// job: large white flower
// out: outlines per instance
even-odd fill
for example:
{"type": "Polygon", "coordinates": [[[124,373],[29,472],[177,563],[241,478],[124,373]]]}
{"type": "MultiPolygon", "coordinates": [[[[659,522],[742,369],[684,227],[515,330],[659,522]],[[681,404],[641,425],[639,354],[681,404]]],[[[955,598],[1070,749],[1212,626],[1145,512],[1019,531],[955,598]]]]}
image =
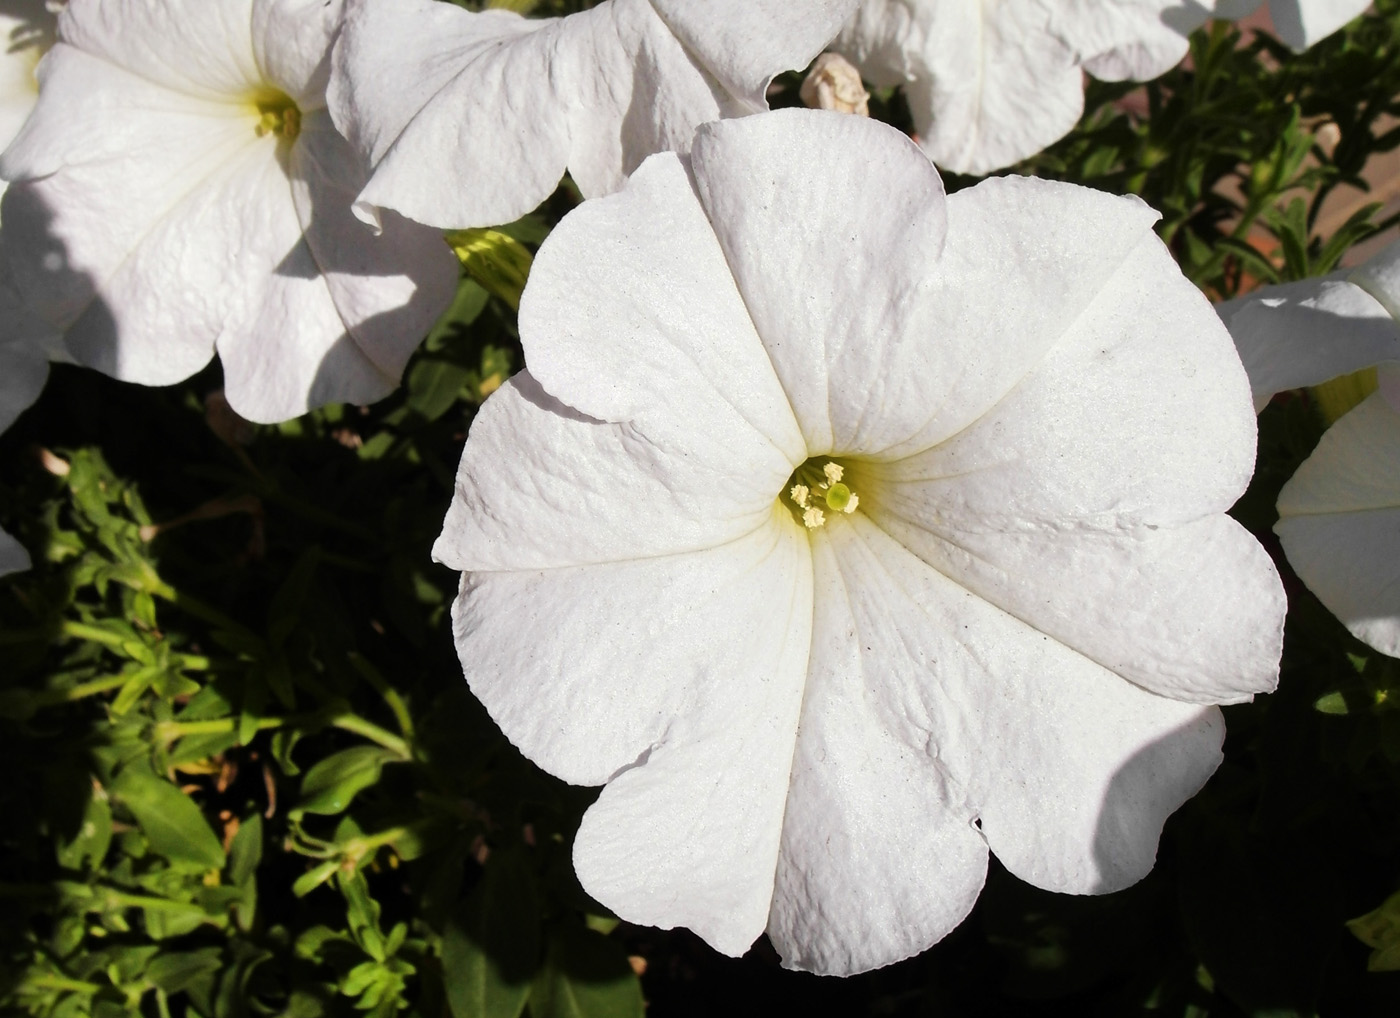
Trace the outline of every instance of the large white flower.
{"type": "MultiPolygon", "coordinates": [[[[939,166],[961,173],[987,173],[1029,157],[1067,134],[1083,114],[1083,71],[1104,80],[1150,80],[1177,64],[1187,51],[1187,35],[1211,16],[1237,16],[1255,9],[1261,0],[924,0],[866,0],[832,46],[855,63],[867,79],[878,86],[903,85],[922,146],[939,166]]],[[[1334,30],[1363,9],[1368,0],[1276,0],[1271,4],[1282,38],[1299,48],[1334,30]]]]}
{"type": "Polygon", "coordinates": [[[606,0],[592,9],[563,18],[526,19],[502,9],[475,13],[433,0],[348,0],[344,31],[336,48],[329,103],[336,122],[372,165],[374,173],[361,195],[363,214],[372,219],[375,207],[392,208],[417,221],[447,227],[491,225],[516,219],[549,197],[567,168],[586,197],[614,191],[646,155],[687,148],[699,123],[766,110],[765,88],[776,72],[805,66],[835,34],[860,0],[606,0]]]}
{"type": "Polygon", "coordinates": [[[59,18],[59,41],[39,66],[39,105],[0,161],[0,173],[15,183],[4,198],[4,225],[18,282],[38,313],[65,334],[70,356],[125,380],[165,385],[203,368],[217,347],[223,363],[229,401],[246,417],[263,421],[289,418],[328,400],[375,400],[396,385],[403,365],[455,286],[456,262],[432,231],[390,216],[376,238],[353,217],[350,205],[366,178],[359,161],[334,128],[323,103],[331,42],[339,20],[339,3],[318,0],[72,0],[59,18]]]}
{"type": "Polygon", "coordinates": [[[792,110],[705,125],[690,157],[653,156],[616,195],[582,204],[542,246],[520,308],[527,368],[488,400],[472,426],[436,558],[465,573],[453,616],[469,684],[511,740],[542,767],[572,783],[607,784],[578,832],[573,858],[584,888],[628,921],[692,928],[722,952],[740,954],[765,928],[789,967],[853,973],[916,953],[948,933],[975,903],[991,849],[1013,873],[1041,887],[1092,894],[1129,885],[1151,869],[1162,821],[1215,770],[1223,728],[1214,703],[1244,700],[1275,685],[1284,605],[1274,568],[1255,540],[1225,515],[1252,473],[1255,428],[1245,377],[1224,330],[1150,229],[1156,215],[1138,201],[1037,179],[997,178],[948,198],[923,153],[890,127],[842,114],[792,110]]]}
{"type": "Polygon", "coordinates": [[[1379,389],[1335,422],[1279,494],[1277,532],[1289,562],[1302,580],[1357,638],[1385,654],[1400,657],[1400,363],[1400,246],[1397,242],[1356,269],[1324,278],[1266,288],[1221,309],[1249,372],[1258,409],[1280,390],[1324,383],[1339,376],[1379,364],[1379,389]]]}

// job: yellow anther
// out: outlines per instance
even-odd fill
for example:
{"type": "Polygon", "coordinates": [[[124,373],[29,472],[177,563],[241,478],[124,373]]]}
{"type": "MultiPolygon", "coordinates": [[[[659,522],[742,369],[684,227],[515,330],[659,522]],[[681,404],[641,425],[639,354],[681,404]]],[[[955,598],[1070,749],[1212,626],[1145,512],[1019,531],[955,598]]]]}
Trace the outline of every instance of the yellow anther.
{"type": "Polygon", "coordinates": [[[787,492],[791,511],[808,529],[816,529],[826,524],[826,512],[852,514],[860,501],[849,486],[841,481],[845,472],[843,465],[834,461],[814,458],[805,462],[793,473],[787,492]]]}
{"type": "Polygon", "coordinates": [[[300,110],[286,94],[278,93],[262,99],[256,100],[254,104],[259,114],[258,122],[255,127],[255,132],[260,138],[271,134],[292,142],[300,133],[300,110]]]}

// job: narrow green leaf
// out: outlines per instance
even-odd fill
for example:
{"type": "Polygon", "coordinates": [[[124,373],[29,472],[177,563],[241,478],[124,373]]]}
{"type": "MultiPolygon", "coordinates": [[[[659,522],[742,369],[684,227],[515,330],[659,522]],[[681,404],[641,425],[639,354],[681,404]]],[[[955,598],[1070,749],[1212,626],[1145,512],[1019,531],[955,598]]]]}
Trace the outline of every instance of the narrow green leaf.
{"type": "Polygon", "coordinates": [[[297,808],[305,812],[328,815],[343,812],[357,793],[378,780],[384,764],[399,759],[393,752],[378,746],[356,746],[333,754],[321,760],[308,771],[302,782],[302,798],[297,808]]]}

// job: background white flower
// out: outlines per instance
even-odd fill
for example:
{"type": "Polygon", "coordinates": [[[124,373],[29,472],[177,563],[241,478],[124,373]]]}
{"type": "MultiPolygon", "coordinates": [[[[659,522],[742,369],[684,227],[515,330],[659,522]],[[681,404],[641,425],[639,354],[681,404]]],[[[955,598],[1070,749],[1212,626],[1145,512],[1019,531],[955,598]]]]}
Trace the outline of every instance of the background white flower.
{"type": "MultiPolygon", "coordinates": [[[[881,87],[903,85],[921,144],[939,167],[962,173],[986,174],[1033,155],[1070,132],[1083,113],[1083,71],[1105,80],[1151,80],[1177,64],[1188,51],[1187,35],[1212,16],[1231,17],[1250,13],[1260,0],[921,0],[865,0],[831,47],[851,59],[870,82],[881,87]]],[[[1275,0],[1271,5],[1281,38],[1300,49],[1338,28],[1365,8],[1368,0],[1275,0]]]]}
{"type": "Polygon", "coordinates": [[[1245,378],[1224,329],[1151,231],[1154,214],[1138,201],[1039,180],[996,178],[947,198],[923,153],[893,128],[846,115],[794,109],[702,127],[689,168],[677,155],[653,156],[616,195],[582,204],[544,243],[520,306],[527,370],[490,397],[473,424],[436,557],[465,573],[453,618],[468,682],[512,741],[545,769],[573,783],[606,785],[575,840],[575,867],[587,890],[630,922],[690,927],[724,953],[741,954],[765,928],[789,967],[852,974],[909,956],[946,935],[969,911],[983,882],[989,848],[1015,874],[1043,888],[1092,894],[1132,884],[1151,868],[1162,822],[1217,766],[1223,729],[1215,703],[1247,699],[1275,684],[1284,606],[1277,577],[1263,549],[1226,515],[1253,469],[1254,431],[1245,378]],[[833,462],[857,507],[834,491],[833,462]]]}
{"type": "MultiPolygon", "coordinates": [[[[1279,39],[1296,51],[1301,52],[1339,29],[1370,6],[1371,0],[1267,0],[1271,21],[1279,39]]],[[[1234,19],[1248,16],[1264,4],[1266,0],[1185,0],[1183,5],[1189,11],[1197,7],[1196,24],[1187,23],[1191,29],[1209,17],[1234,19]]]]}
{"type": "Polygon", "coordinates": [[[567,168],[586,197],[611,192],[648,154],[686,149],[699,123],[765,110],[765,89],[775,73],[804,67],[830,40],[860,0],[611,0],[565,18],[526,19],[505,10],[471,12],[432,0],[348,0],[345,28],[336,48],[329,103],[337,123],[375,170],[361,197],[363,215],[372,219],[375,207],[392,208],[417,221],[444,227],[486,226],[515,220],[549,197],[567,168]]]}
{"type": "Polygon", "coordinates": [[[202,369],[217,347],[224,365],[227,397],[241,415],[259,421],[286,419],[326,401],[372,401],[391,390],[422,334],[452,296],[456,262],[433,232],[390,216],[376,238],[354,219],[349,206],[365,180],[358,159],[335,130],[323,105],[330,46],[339,18],[339,3],[314,0],[73,0],[59,18],[59,42],[40,63],[40,103],[0,161],[0,173],[15,183],[4,198],[4,224],[18,283],[39,314],[66,335],[67,352],[76,360],[128,381],[166,385],[202,369]]]}
{"type": "Polygon", "coordinates": [[[1307,586],[1354,636],[1385,654],[1400,657],[1400,327],[1394,312],[1400,311],[1400,246],[1397,242],[1359,267],[1326,277],[1264,288],[1220,308],[1249,372],[1257,410],[1285,389],[1316,385],[1379,364],[1379,389],[1335,422],[1279,494],[1277,532],[1290,564],[1307,586]]]}

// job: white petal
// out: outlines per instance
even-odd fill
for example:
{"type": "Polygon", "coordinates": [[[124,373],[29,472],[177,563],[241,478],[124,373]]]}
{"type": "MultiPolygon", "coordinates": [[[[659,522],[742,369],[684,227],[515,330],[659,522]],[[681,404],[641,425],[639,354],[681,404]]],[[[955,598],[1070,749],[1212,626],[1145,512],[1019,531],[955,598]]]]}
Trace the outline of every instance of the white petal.
{"type": "Polygon", "coordinates": [[[954,172],[984,174],[1034,154],[1069,132],[1078,120],[1083,108],[1082,73],[1071,50],[1049,29],[1049,10],[1037,0],[1004,0],[1000,3],[937,0],[927,3],[885,2],[859,12],[834,45],[877,83],[903,82],[921,143],[937,165],[954,172]]]}
{"type": "Polygon", "coordinates": [[[377,237],[355,220],[349,208],[359,180],[353,177],[354,158],[323,110],[308,115],[289,157],[290,180],[278,161],[265,164],[259,194],[265,255],[276,255],[247,265],[243,291],[247,298],[230,311],[218,340],[229,404],[246,419],[263,422],[286,420],[330,401],[367,402],[383,397],[397,385],[404,365],[432,322],[450,300],[456,281],[455,261],[435,231],[386,216],[386,229],[377,237]]]}
{"type": "Polygon", "coordinates": [[[557,52],[556,21],[529,21],[506,11],[469,12],[434,0],[403,0],[393,4],[368,0],[349,0],[336,49],[327,100],[338,127],[374,170],[360,198],[364,203],[395,209],[411,219],[445,228],[508,222],[528,212],[553,191],[565,169],[568,153],[568,111],[555,92],[551,67],[557,52]]]}
{"type": "Polygon", "coordinates": [[[13,139],[37,100],[38,86],[35,74],[36,66],[42,54],[54,44],[57,18],[47,10],[45,0],[13,0],[0,15],[0,41],[4,42],[0,54],[0,146],[6,146],[13,139]]]}
{"type": "Polygon", "coordinates": [[[4,159],[6,173],[39,179],[10,187],[4,199],[5,234],[18,284],[38,314],[66,334],[72,357],[124,380],[163,385],[184,378],[208,363],[216,338],[235,301],[250,299],[237,282],[253,277],[247,266],[273,267],[286,252],[269,239],[263,196],[268,173],[277,174],[275,140],[254,135],[252,115],[157,88],[73,48],[59,45],[43,64],[44,97],[4,159]]]}
{"type": "Polygon", "coordinates": [[[375,170],[360,199],[367,205],[394,208],[413,219],[441,226],[484,225],[509,221],[529,211],[553,191],[567,165],[585,196],[611,193],[650,153],[687,148],[696,125],[743,111],[665,25],[647,0],[614,0],[563,19],[527,20],[497,10],[477,14],[422,0],[397,5],[351,0],[341,41],[336,47],[329,99],[337,123],[375,170]],[[414,53],[414,74],[404,82],[403,53],[414,53]],[[387,75],[401,83],[395,90],[382,88],[387,75]]]}
{"type": "Polygon", "coordinates": [[[253,0],[251,32],[254,51],[262,78],[287,94],[298,106],[303,113],[324,108],[330,61],[331,45],[343,17],[343,0],[253,0]]]}
{"type": "MultiPolygon", "coordinates": [[[[639,732],[659,733],[605,789],[584,817],[574,844],[575,871],[587,891],[625,920],[663,927],[688,926],[723,954],[741,955],[764,929],[768,916],[812,632],[812,580],[807,538],[789,518],[752,540],[664,565],[631,564],[609,575],[588,570],[590,601],[599,590],[591,633],[616,642],[611,653],[599,655],[592,685],[639,702],[617,708],[629,716],[676,707],[675,716],[649,718],[639,732]],[[618,647],[637,648],[631,669],[616,653],[618,647]],[[675,585],[656,584],[658,568],[670,571],[675,585]],[[663,685],[672,699],[662,707],[652,691],[663,685]],[[657,595],[694,598],[657,607],[657,595]]],[[[557,684],[556,671],[540,670],[536,690],[557,684]]],[[[543,625],[555,628],[558,603],[551,597],[543,625]]]]}
{"type": "Polygon", "coordinates": [[[1177,527],[1106,530],[1029,526],[1020,532],[973,531],[937,522],[938,507],[882,497],[871,503],[870,514],[880,526],[933,567],[1011,615],[1145,689],[1180,700],[1202,703],[1240,702],[1273,689],[1277,682],[1286,600],[1277,572],[1257,540],[1230,518],[1219,514],[1177,527]]]}
{"type": "Polygon", "coordinates": [[[1206,10],[1175,0],[1051,0],[1051,29],[1076,55],[1077,61],[1098,79],[1117,81],[1128,80],[1145,81],[1157,77],[1181,61],[1188,51],[1187,35],[1207,19],[1206,10]]]}
{"type": "Polygon", "coordinates": [[[765,93],[770,80],[782,70],[802,70],[819,54],[859,5],[860,0],[806,0],[799,9],[787,0],[650,0],[665,21],[690,51],[697,54],[705,68],[722,82],[730,94],[744,102],[750,113],[767,110],[765,93]]]}
{"type": "Polygon", "coordinates": [[[217,102],[246,96],[262,79],[253,48],[252,33],[254,0],[201,0],[199,15],[192,17],[186,0],[69,0],[59,18],[60,39],[114,66],[138,74],[153,84],[184,94],[217,102]]]}
{"type": "Polygon", "coordinates": [[[1146,234],[1036,367],[987,413],[943,443],[895,462],[862,464],[861,471],[880,487],[894,486],[889,495],[870,491],[882,504],[919,506],[944,527],[978,530],[1060,526],[1068,522],[1114,528],[1180,523],[1229,509],[1245,490],[1254,469],[1255,427],[1247,380],[1230,338],[1200,291],[1183,277],[1166,248],[1154,235],[1146,234]]]}
{"type": "Polygon", "coordinates": [[[23,411],[37,399],[47,379],[51,349],[57,345],[57,337],[29,311],[13,283],[4,250],[0,250],[0,432],[5,431],[23,411]]]}
{"type": "Polygon", "coordinates": [[[32,563],[27,551],[17,540],[4,531],[0,529],[0,576],[29,569],[32,563]]]}
{"type": "Polygon", "coordinates": [[[1393,318],[1400,320],[1400,241],[1389,245],[1346,274],[1348,281],[1362,288],[1388,311],[1393,318]]]}
{"type": "Polygon", "coordinates": [[[793,110],[763,118],[708,125],[698,132],[693,156],[697,185],[749,309],[804,431],[809,451],[896,457],[931,446],[964,428],[1010,391],[1080,314],[1130,251],[1148,234],[1156,214],[1139,202],[1068,185],[1018,178],[995,178],[943,201],[940,184],[898,133],[872,121],[829,112],[793,110]],[[946,208],[947,242],[937,243],[946,208]]]}
{"type": "Polygon", "coordinates": [[[1364,11],[1370,4],[1370,0],[1268,0],[1275,32],[1280,39],[1296,51],[1301,52],[1341,28],[1364,11]]]}
{"type": "Polygon", "coordinates": [[[458,471],[454,497],[433,554],[435,559],[460,570],[534,569],[592,563],[615,562],[701,550],[734,541],[770,523],[775,513],[789,515],[775,501],[791,469],[788,464],[746,460],[740,447],[727,462],[712,466],[654,441],[630,424],[610,424],[579,414],[543,391],[527,371],[516,375],[488,399],[474,420],[458,471]]]}
{"type": "Polygon", "coordinates": [[[949,933],[970,912],[985,879],[988,847],[971,823],[977,812],[941,767],[929,745],[929,729],[912,718],[907,706],[937,679],[937,671],[913,649],[946,639],[946,632],[917,617],[907,629],[889,627],[890,606],[918,614],[880,563],[873,561],[855,532],[871,526],[858,515],[812,533],[816,600],[813,648],[786,811],[769,934],[787,967],[846,976],[917,954],[949,933]]]}
{"type": "Polygon", "coordinates": [[[762,118],[707,125],[697,133],[692,159],[697,188],[741,293],[798,419],[811,455],[837,448],[851,454],[883,441],[888,417],[898,418],[923,388],[917,346],[902,342],[911,308],[936,270],[946,225],[942,182],[924,157],[897,131],[869,120],[826,111],[784,110],[762,118]],[[872,435],[861,431],[870,409],[885,407],[872,435]],[[828,384],[831,376],[842,380],[839,388],[828,384]]]}
{"type": "Polygon", "coordinates": [[[1400,329],[1385,307],[1359,286],[1340,278],[1324,278],[1265,288],[1220,309],[1248,374],[1256,410],[1261,410],[1277,392],[1314,385],[1388,359],[1400,358],[1400,329]]]}
{"type": "Polygon", "coordinates": [[[1275,527],[1291,565],[1306,584],[1357,638],[1386,654],[1400,657],[1400,417],[1377,392],[1335,423],[1281,491],[1278,506],[1280,519],[1275,527]]]}
{"type": "Polygon", "coordinates": [[[520,309],[520,331],[527,361],[548,393],[593,418],[633,424],[642,434],[723,475],[740,463],[758,465],[757,476],[781,476],[768,494],[775,498],[789,472],[808,455],[787,397],[764,350],[719,245],[679,159],[663,154],[648,161],[618,194],[583,205],[566,217],[540,249],[520,309]]]}
{"type": "Polygon", "coordinates": [[[571,106],[569,172],[586,198],[614,192],[649,154],[667,151],[687,152],[695,130],[701,123],[751,112],[750,107],[735,101],[658,16],[649,0],[615,0],[565,19],[559,26],[561,48],[574,62],[574,81],[569,94],[558,99],[571,106]]]}
{"type": "Polygon", "coordinates": [[[1044,889],[1099,894],[1126,886],[1149,872],[1164,818],[1199,789],[1218,764],[1223,727],[1217,710],[1179,703],[1144,692],[1059,642],[1008,615],[920,561],[859,515],[829,532],[851,604],[863,670],[869,676],[888,674],[885,693],[870,696],[890,725],[926,739],[926,749],[980,818],[982,833],[999,860],[1016,875],[1044,889]]]}
{"type": "MultiPolygon", "coordinates": [[[[6,430],[24,410],[34,403],[40,394],[47,379],[49,366],[44,350],[35,342],[23,339],[11,341],[0,340],[0,432],[6,430]]],[[[0,313],[0,326],[4,321],[3,313],[0,313]]]]}

